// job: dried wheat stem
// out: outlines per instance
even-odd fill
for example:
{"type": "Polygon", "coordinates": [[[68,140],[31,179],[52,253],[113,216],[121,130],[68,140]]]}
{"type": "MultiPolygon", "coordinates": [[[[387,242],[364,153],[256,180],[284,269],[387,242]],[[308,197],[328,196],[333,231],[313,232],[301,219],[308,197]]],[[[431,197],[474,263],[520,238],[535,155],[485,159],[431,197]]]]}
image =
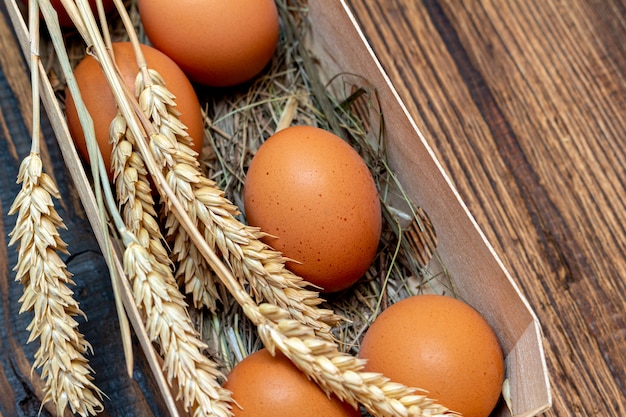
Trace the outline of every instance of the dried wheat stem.
{"type": "Polygon", "coordinates": [[[23,304],[19,312],[34,311],[34,317],[27,328],[30,332],[28,343],[39,338],[40,346],[36,352],[33,367],[40,367],[42,376],[45,381],[43,403],[51,401],[55,404],[58,416],[63,414],[68,406],[72,412],[83,416],[94,415],[103,409],[101,392],[93,383],[92,370],[85,356],[91,347],[78,330],[78,323],[73,317],[83,315],[68,286],[74,284],[58,252],[67,253],[66,247],[57,230],[65,227],[53,204],[52,198],[61,198],[52,179],[42,171],[42,163],[38,153],[31,153],[21,164],[18,176],[18,183],[22,183],[22,187],[10,209],[9,215],[18,215],[15,227],[11,233],[10,246],[18,242],[18,261],[15,267],[17,280],[24,286],[24,292],[19,301],[23,304]]]}
{"type": "MultiPolygon", "coordinates": [[[[317,292],[306,289],[308,283],[285,268],[286,257],[260,241],[264,234],[258,229],[243,224],[235,218],[239,213],[237,207],[228,200],[214,182],[206,178],[201,171],[195,155],[185,142],[187,137],[175,107],[174,97],[167,90],[162,79],[152,71],[151,80],[138,77],[139,101],[143,111],[151,117],[160,132],[151,135],[151,146],[156,160],[165,171],[168,183],[183,204],[187,213],[198,226],[211,248],[219,253],[236,273],[243,286],[248,286],[257,300],[263,300],[284,307],[295,318],[313,328],[322,337],[330,339],[330,326],[338,322],[339,318],[331,310],[317,308],[322,301],[317,292]]],[[[170,234],[178,240],[182,229],[174,213],[169,211],[166,225],[170,234]]],[[[206,264],[201,256],[195,263],[206,264]]],[[[181,233],[187,240],[186,231],[181,233]]]]}
{"type": "Polygon", "coordinates": [[[230,416],[230,392],[221,387],[218,378],[224,377],[217,369],[216,364],[203,355],[206,346],[195,329],[187,310],[187,306],[172,274],[171,265],[156,218],[156,213],[144,162],[140,155],[132,149],[134,141],[123,117],[119,114],[111,124],[110,136],[114,146],[111,158],[118,200],[123,210],[126,227],[133,236],[125,251],[124,266],[132,286],[136,305],[142,310],[149,338],[159,344],[164,358],[164,368],[170,384],[177,383],[179,395],[183,400],[185,409],[198,416],[230,416]]]}

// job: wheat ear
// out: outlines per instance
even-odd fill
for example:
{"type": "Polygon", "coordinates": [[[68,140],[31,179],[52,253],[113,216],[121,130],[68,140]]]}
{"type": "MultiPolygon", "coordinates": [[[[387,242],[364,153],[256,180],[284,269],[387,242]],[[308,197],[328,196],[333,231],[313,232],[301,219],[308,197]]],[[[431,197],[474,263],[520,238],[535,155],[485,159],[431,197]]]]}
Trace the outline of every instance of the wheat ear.
{"type": "MultiPolygon", "coordinates": [[[[264,300],[283,307],[301,322],[313,328],[323,337],[331,339],[330,327],[341,319],[331,311],[317,307],[322,302],[317,292],[306,289],[308,283],[285,268],[286,257],[260,241],[264,234],[258,229],[243,224],[235,218],[239,213],[238,208],[225,198],[224,194],[213,181],[206,178],[201,171],[193,151],[181,139],[183,129],[170,130],[168,126],[181,126],[173,96],[166,88],[161,77],[151,70],[148,81],[140,75],[137,80],[141,109],[156,122],[159,132],[151,135],[151,146],[156,160],[165,171],[168,183],[184,206],[188,214],[197,225],[212,249],[220,253],[241,280],[243,286],[248,286],[257,300],[264,300]]],[[[171,236],[187,236],[173,212],[168,210],[166,226],[171,236]]],[[[196,262],[206,264],[201,256],[196,262]]]]}
{"type": "Polygon", "coordinates": [[[112,162],[118,200],[122,207],[127,228],[135,237],[127,246],[124,256],[124,267],[132,286],[135,302],[142,311],[150,340],[158,342],[164,359],[164,368],[170,384],[178,383],[178,392],[186,411],[191,410],[194,416],[230,417],[231,394],[219,384],[218,379],[223,377],[215,363],[202,354],[207,347],[195,329],[187,310],[187,306],[172,273],[170,260],[162,243],[163,239],[156,218],[146,169],[141,155],[133,150],[133,140],[124,118],[119,114],[111,123],[110,136],[113,143],[112,162]]]}
{"type": "Polygon", "coordinates": [[[365,361],[348,354],[339,351],[335,343],[318,337],[312,329],[298,321],[291,319],[290,313],[278,306],[265,303],[259,305],[235,282],[226,285],[242,307],[246,315],[257,327],[259,335],[265,346],[273,354],[277,349],[290,359],[296,366],[327,393],[333,393],[339,398],[355,407],[361,404],[372,414],[379,417],[385,416],[412,417],[454,415],[448,409],[429,398],[424,393],[419,394],[416,389],[391,381],[382,374],[363,371],[365,361]]]}
{"type": "Polygon", "coordinates": [[[17,214],[16,226],[11,233],[10,246],[18,242],[18,260],[14,269],[17,271],[16,278],[24,287],[21,303],[20,313],[33,310],[34,316],[27,329],[30,333],[28,343],[38,338],[41,344],[36,352],[33,367],[41,367],[41,374],[45,382],[43,404],[51,401],[55,404],[57,414],[62,416],[68,405],[72,412],[82,416],[93,415],[103,410],[102,393],[93,383],[92,370],[85,356],[92,348],[79,331],[75,316],[83,315],[68,285],[75,285],[58,253],[67,253],[66,245],[57,231],[66,226],[54,208],[52,197],[59,199],[60,195],[52,178],[43,172],[41,160],[38,153],[32,152],[21,163],[18,180],[22,187],[10,209],[9,215],[17,214]]]}
{"type": "Polygon", "coordinates": [[[164,239],[157,218],[157,214],[146,167],[140,154],[135,151],[131,133],[127,128],[126,120],[119,112],[111,123],[109,135],[113,147],[111,157],[111,164],[116,192],[117,201],[121,208],[125,226],[134,234],[142,245],[163,265],[171,265],[171,261],[167,250],[164,245],[164,239]]]}
{"type": "MultiPolygon", "coordinates": [[[[172,242],[171,247],[171,257],[177,263],[176,276],[177,280],[184,289],[186,293],[191,294],[194,306],[199,308],[205,306],[212,311],[216,311],[216,301],[220,297],[216,287],[214,274],[202,259],[183,228],[176,227],[176,223],[172,223],[172,215],[166,216],[168,227],[168,236],[172,242]]],[[[188,135],[186,126],[182,124],[179,118],[180,114],[175,107],[174,97],[168,90],[163,87],[164,81],[158,73],[151,69],[146,69],[146,74],[139,73],[136,91],[143,109],[149,109],[148,115],[155,129],[162,134],[179,143],[185,150],[181,155],[188,156],[187,163],[199,166],[195,152],[190,147],[193,139],[188,135]],[[156,82],[150,85],[147,89],[142,87],[139,80],[148,77],[156,82]]]]}

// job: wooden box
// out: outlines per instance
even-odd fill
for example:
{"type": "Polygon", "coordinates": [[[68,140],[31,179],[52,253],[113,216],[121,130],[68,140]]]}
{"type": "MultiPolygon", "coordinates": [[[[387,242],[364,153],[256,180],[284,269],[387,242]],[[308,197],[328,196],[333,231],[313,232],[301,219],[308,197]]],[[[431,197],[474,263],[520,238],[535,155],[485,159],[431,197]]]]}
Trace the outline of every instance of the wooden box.
{"type": "MultiPolygon", "coordinates": [[[[409,114],[367,42],[344,0],[309,0],[311,29],[308,45],[320,63],[320,75],[348,73],[365,78],[376,92],[385,117],[383,131],[390,164],[397,174],[411,200],[428,214],[437,236],[437,250],[454,283],[458,296],[482,313],[496,331],[506,356],[506,376],[510,409],[502,401],[493,416],[535,416],[547,410],[552,402],[543,348],[540,324],[512,278],[505,269],[446,175],[424,137],[409,114]]],[[[94,213],[95,200],[88,181],[70,141],[67,126],[62,122],[63,116],[41,67],[44,83],[42,90],[42,99],[61,147],[65,161],[84,206],[93,208],[86,213],[94,213]]],[[[7,0],[7,7],[24,53],[29,51],[26,27],[16,1],[7,0]]],[[[96,217],[89,218],[97,238],[103,244],[101,228],[96,217]]]]}

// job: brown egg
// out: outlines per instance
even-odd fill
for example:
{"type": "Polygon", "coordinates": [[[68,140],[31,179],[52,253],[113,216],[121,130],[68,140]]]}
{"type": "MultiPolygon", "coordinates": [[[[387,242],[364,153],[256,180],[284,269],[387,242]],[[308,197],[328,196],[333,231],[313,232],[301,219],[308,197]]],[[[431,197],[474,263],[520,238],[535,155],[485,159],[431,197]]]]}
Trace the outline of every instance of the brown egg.
{"type": "MultiPolygon", "coordinates": [[[[90,56],[86,56],[75,68],[74,74],[80,90],[82,98],[93,120],[96,138],[104,160],[107,171],[110,172],[110,157],[112,150],[112,145],[109,141],[109,125],[117,113],[114,97],[97,61],[90,56]]],[[[188,133],[193,139],[193,149],[200,154],[204,130],[200,104],[192,85],[186,76],[174,62],[158,50],[142,44],[142,50],[149,68],[156,70],[164,79],[167,87],[176,97],[177,108],[181,113],[181,119],[188,129],[188,133]]],[[[113,43],[114,55],[118,66],[130,91],[134,91],[135,80],[138,70],[133,50],[131,44],[127,42],[113,43]]],[[[70,132],[82,157],[89,162],[89,158],[85,139],[72,96],[67,89],[66,116],[70,132]]]]}
{"type": "Polygon", "coordinates": [[[334,292],[347,288],[356,282],[366,271],[375,257],[380,237],[382,221],[381,208],[375,182],[362,158],[350,145],[330,132],[310,126],[298,126],[285,129],[272,136],[259,148],[249,167],[244,187],[244,204],[248,224],[260,227],[263,231],[275,237],[266,237],[265,242],[296,262],[287,262],[287,267],[308,281],[322,288],[324,292],[334,292]]]}
{"type": "Polygon", "coordinates": [[[287,359],[283,354],[279,353],[274,357],[265,349],[261,349],[246,358],[234,367],[228,376],[224,387],[233,393],[233,398],[241,408],[234,406],[232,411],[235,417],[361,417],[359,410],[333,396],[328,396],[314,382],[310,380],[287,359]]]}
{"type": "Polygon", "coordinates": [[[420,295],[407,298],[391,306],[380,315],[367,330],[360,348],[360,357],[367,359],[366,370],[381,373],[395,381],[410,386],[427,390],[429,396],[450,409],[461,413],[465,417],[488,417],[499,399],[504,378],[504,361],[502,351],[495,333],[485,319],[475,310],[465,303],[452,297],[436,295],[420,295]]]}
{"type": "Polygon", "coordinates": [[[250,80],[262,71],[272,58],[279,38],[279,18],[276,5],[274,0],[209,0],[202,1],[192,0],[140,0],[138,4],[141,20],[146,33],[152,44],[176,61],[192,80],[205,85],[219,87],[232,86],[250,80]]]}

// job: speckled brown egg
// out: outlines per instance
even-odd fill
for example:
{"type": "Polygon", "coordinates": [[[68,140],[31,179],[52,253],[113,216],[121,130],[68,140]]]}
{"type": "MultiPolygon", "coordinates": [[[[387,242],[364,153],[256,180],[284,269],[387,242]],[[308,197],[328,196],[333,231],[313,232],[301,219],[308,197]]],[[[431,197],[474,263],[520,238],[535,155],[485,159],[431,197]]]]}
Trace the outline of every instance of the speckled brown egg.
{"type": "Polygon", "coordinates": [[[310,380],[300,371],[283,354],[278,353],[274,358],[267,349],[261,349],[246,358],[234,367],[228,376],[224,387],[233,393],[233,398],[240,407],[235,405],[232,410],[235,417],[361,417],[359,409],[339,400],[336,396],[329,396],[310,380]]]}
{"type": "Polygon", "coordinates": [[[325,292],[334,292],[348,288],[362,276],[371,264],[376,254],[381,232],[382,217],[378,193],[374,180],[366,164],[357,152],[346,142],[337,136],[325,130],[309,126],[295,126],[283,130],[270,137],[257,151],[248,169],[244,189],[244,206],[248,223],[271,235],[264,241],[294,261],[286,264],[293,272],[321,288],[325,292]]]}
{"type": "Polygon", "coordinates": [[[395,381],[410,386],[427,390],[429,396],[450,409],[461,413],[465,417],[487,417],[494,408],[500,396],[505,370],[502,350],[496,335],[486,320],[474,309],[467,304],[453,297],[438,295],[419,295],[404,299],[385,310],[373,323],[366,332],[360,348],[360,357],[367,359],[366,370],[381,373],[395,381]]]}

